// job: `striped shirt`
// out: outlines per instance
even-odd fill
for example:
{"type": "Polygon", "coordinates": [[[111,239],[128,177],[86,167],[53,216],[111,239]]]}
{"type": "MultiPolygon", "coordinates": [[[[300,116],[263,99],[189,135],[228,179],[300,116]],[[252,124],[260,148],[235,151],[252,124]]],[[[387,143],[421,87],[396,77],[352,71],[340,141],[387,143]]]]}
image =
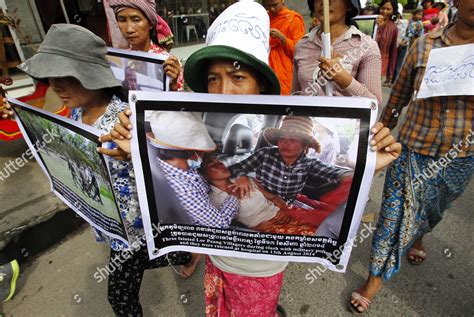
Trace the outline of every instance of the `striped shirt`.
{"type": "MultiPolygon", "coordinates": [[[[377,100],[380,105],[382,101],[382,93],[380,72],[381,70],[381,56],[377,43],[368,36],[364,34],[352,25],[343,35],[334,40],[332,47],[334,52],[339,53],[345,57],[340,61],[343,68],[352,75],[353,79],[349,86],[342,90],[337,84],[334,84],[334,96],[354,96],[365,97],[377,100]]],[[[324,96],[325,92],[322,86],[325,84],[320,71],[318,58],[322,55],[322,44],[321,39],[317,34],[319,27],[316,27],[299,41],[295,49],[292,93],[295,94],[324,96]]]]}
{"type": "Polygon", "coordinates": [[[210,187],[206,180],[194,169],[183,170],[169,164],[164,161],[157,158],[157,160],[163,171],[163,172],[171,187],[175,192],[183,207],[195,224],[204,226],[222,228],[228,228],[240,208],[240,204],[238,200],[235,196],[229,195],[218,209],[213,205],[209,196],[210,187]]]}
{"type": "Polygon", "coordinates": [[[258,180],[266,190],[278,195],[286,201],[292,201],[296,195],[302,191],[306,183],[307,178],[311,175],[320,178],[327,183],[338,183],[346,176],[352,175],[352,171],[347,169],[326,164],[315,158],[309,158],[304,154],[299,157],[293,165],[289,166],[285,164],[279,152],[277,147],[265,147],[258,150],[252,155],[246,159],[229,167],[231,172],[234,177],[239,177],[255,171],[258,180]]]}
{"type": "Polygon", "coordinates": [[[409,105],[407,116],[401,128],[399,135],[399,140],[414,152],[435,157],[446,154],[456,147],[458,157],[465,157],[474,155],[474,141],[470,146],[468,136],[472,137],[474,104],[474,96],[446,96],[415,100],[416,94],[422,82],[431,49],[440,48],[450,46],[448,35],[449,26],[439,32],[427,34],[417,40],[411,48],[391,93],[388,103],[381,116],[381,120],[388,128],[392,129],[397,125],[399,117],[404,107],[409,105]]]}

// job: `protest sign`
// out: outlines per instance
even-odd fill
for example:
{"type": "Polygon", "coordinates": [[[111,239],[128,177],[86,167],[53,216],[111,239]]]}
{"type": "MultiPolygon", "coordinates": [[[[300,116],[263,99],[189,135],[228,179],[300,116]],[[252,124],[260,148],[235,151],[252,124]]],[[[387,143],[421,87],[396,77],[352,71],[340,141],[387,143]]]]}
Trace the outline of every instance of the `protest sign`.
{"type": "Polygon", "coordinates": [[[375,153],[369,150],[369,127],[374,124],[377,109],[373,100],[362,98],[234,95],[186,94],[135,92],[131,95],[132,123],[132,156],[149,255],[152,259],[170,252],[180,250],[208,254],[280,261],[319,262],[336,271],[344,273],[367,199],[375,165],[375,153]],[[228,184],[245,175],[253,188],[248,196],[232,193],[228,184]],[[292,166],[286,166],[282,159],[291,154],[293,144],[299,140],[305,144],[307,151],[292,166]],[[199,169],[195,169],[197,154],[204,158],[199,169]],[[279,144],[282,139],[290,145],[279,144]]]}
{"type": "Polygon", "coordinates": [[[13,106],[17,121],[31,152],[51,182],[52,191],[74,211],[96,229],[109,236],[128,243],[128,237],[116,202],[111,180],[105,157],[95,149],[103,145],[98,141],[101,131],[72,120],[30,106],[12,98],[8,98],[9,103],[13,106]]]}
{"type": "Polygon", "coordinates": [[[378,15],[358,15],[352,19],[357,25],[358,29],[365,34],[369,36],[373,39],[375,40],[377,32],[378,26],[376,22],[377,16],[378,15]]]}
{"type": "Polygon", "coordinates": [[[424,77],[417,95],[417,99],[420,99],[443,96],[455,96],[474,95],[474,44],[458,45],[450,47],[432,49],[429,56],[424,77]]]}
{"type": "Polygon", "coordinates": [[[106,56],[110,63],[113,72],[116,78],[122,82],[122,86],[128,90],[161,91],[167,91],[168,90],[169,81],[164,71],[163,64],[167,57],[167,56],[160,54],[112,48],[109,48],[106,56]]]}

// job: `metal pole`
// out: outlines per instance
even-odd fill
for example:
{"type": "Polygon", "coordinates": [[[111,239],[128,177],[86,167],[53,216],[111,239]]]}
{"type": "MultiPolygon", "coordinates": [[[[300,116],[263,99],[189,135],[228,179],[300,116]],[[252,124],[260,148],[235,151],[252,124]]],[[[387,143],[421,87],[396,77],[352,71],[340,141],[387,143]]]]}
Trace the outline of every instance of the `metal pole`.
{"type": "Polygon", "coordinates": [[[67,12],[64,2],[64,0],[60,0],[61,7],[66,21],[66,23],[70,24],[70,22],[67,12]]]}

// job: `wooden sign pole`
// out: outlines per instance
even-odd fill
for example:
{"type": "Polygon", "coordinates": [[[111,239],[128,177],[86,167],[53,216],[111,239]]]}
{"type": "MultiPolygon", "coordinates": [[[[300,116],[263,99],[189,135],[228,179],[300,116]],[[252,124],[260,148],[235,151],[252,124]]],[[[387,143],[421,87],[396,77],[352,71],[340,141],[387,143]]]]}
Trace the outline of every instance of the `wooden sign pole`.
{"type": "MultiPolygon", "coordinates": [[[[326,58],[331,58],[331,48],[330,25],[329,1],[329,0],[323,0],[323,22],[324,20],[322,38],[323,50],[322,55],[326,58]]],[[[333,85],[332,81],[328,81],[325,87],[325,91],[327,96],[333,96],[333,85]]]]}

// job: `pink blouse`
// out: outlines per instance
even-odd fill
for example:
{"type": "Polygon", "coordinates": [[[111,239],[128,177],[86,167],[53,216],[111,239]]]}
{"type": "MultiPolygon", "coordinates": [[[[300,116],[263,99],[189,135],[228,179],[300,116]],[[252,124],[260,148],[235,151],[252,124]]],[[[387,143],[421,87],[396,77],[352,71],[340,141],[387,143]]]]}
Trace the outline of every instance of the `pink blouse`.
{"type": "MultiPolygon", "coordinates": [[[[381,70],[381,56],[377,43],[368,36],[359,31],[355,26],[351,26],[345,33],[333,42],[333,51],[345,56],[341,61],[341,65],[352,75],[353,79],[349,86],[342,90],[335,82],[334,85],[334,96],[357,96],[371,98],[377,100],[380,106],[382,100],[382,93],[380,72],[381,70]]],[[[316,27],[299,41],[295,49],[292,93],[296,94],[325,96],[324,86],[323,88],[324,80],[319,73],[319,63],[318,59],[321,55],[322,51],[322,43],[320,38],[317,34],[319,27],[316,27]]]]}

